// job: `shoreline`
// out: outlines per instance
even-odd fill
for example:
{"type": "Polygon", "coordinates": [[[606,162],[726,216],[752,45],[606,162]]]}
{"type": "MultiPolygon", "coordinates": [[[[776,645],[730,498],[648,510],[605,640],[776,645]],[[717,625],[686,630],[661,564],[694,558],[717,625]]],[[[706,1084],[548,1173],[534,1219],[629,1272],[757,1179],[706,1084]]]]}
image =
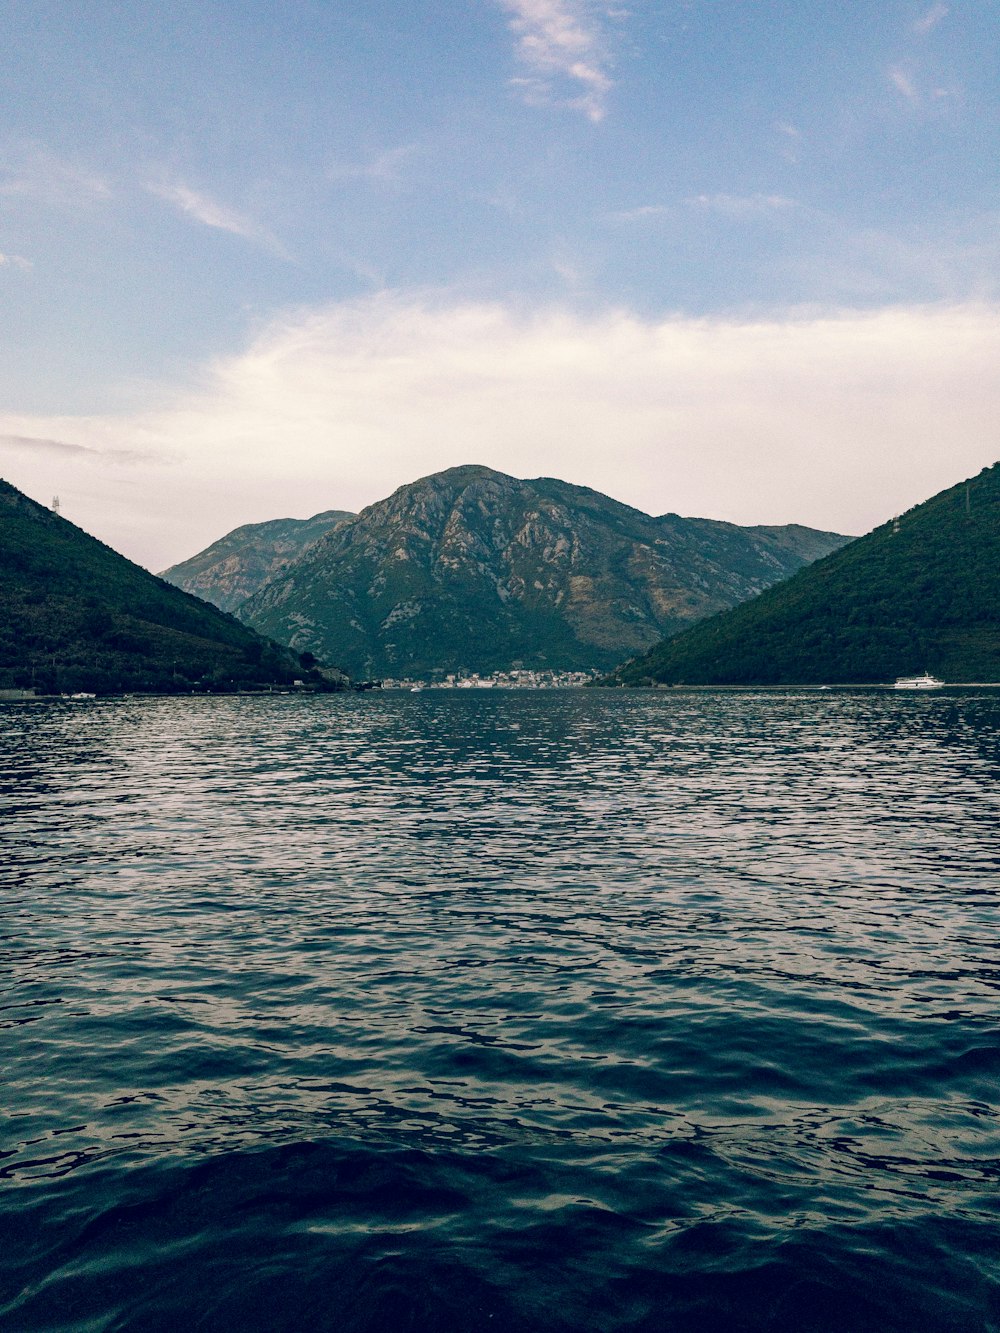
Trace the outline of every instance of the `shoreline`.
{"type": "MultiPolygon", "coordinates": [[[[668,684],[617,686],[599,686],[577,685],[536,687],[516,686],[470,687],[481,693],[494,692],[513,694],[563,693],[573,691],[680,693],[838,693],[865,691],[923,697],[958,691],[981,690],[1000,690],[1000,681],[988,682],[952,682],[927,690],[899,690],[891,683],[809,684],[668,684]]],[[[284,697],[324,697],[376,692],[372,690],[315,691],[295,689],[267,689],[220,692],[128,692],[75,696],[59,694],[24,694],[17,697],[0,697],[0,705],[69,703],[82,704],[113,700],[178,699],[218,699],[284,697]]],[[[446,687],[426,686],[418,693],[447,694],[468,692],[446,687]]],[[[389,687],[376,691],[380,694],[407,694],[415,692],[409,687],[389,687]]]]}

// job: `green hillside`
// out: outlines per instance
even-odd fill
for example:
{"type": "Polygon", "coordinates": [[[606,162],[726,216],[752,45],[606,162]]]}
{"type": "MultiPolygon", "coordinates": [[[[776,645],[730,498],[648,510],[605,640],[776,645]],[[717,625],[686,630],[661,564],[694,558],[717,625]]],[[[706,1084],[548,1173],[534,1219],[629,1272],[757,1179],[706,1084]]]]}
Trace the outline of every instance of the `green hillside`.
{"type": "Polygon", "coordinates": [[[141,569],[71,523],[33,501],[7,483],[0,480],[0,688],[34,688],[41,693],[63,692],[174,691],[197,689],[229,689],[291,681],[306,674],[298,658],[222,612],[141,569]]]}
{"type": "Polygon", "coordinates": [[[608,683],[768,684],[885,682],[926,669],[947,681],[1000,682],[1000,468],[998,464],[945,491],[732,610],[705,621],[619,667],[608,683]]]}

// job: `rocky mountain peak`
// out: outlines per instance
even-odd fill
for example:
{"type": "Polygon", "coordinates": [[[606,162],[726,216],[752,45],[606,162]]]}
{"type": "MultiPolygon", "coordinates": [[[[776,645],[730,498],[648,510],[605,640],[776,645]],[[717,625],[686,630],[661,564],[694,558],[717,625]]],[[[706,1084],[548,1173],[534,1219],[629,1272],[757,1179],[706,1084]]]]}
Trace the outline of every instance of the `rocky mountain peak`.
{"type": "MultiPolygon", "coordinates": [[[[504,669],[516,660],[530,666],[570,669],[609,666],[702,616],[732,605],[798,568],[804,561],[793,534],[774,535],[707,520],[651,517],[597,492],[549,478],[522,480],[480,465],[466,465],[418,479],[327,534],[237,610],[241,618],[297,648],[343,664],[356,676],[423,675],[436,671],[504,669]]],[[[801,543],[832,550],[846,539],[804,529],[801,543]]]]}
{"type": "Polygon", "coordinates": [[[307,548],[329,531],[352,518],[348,511],[328,510],[307,519],[278,519],[240,526],[194,556],[164,571],[162,577],[182,589],[202,598],[227,611],[232,611],[277,574],[302,555],[307,548]]]}

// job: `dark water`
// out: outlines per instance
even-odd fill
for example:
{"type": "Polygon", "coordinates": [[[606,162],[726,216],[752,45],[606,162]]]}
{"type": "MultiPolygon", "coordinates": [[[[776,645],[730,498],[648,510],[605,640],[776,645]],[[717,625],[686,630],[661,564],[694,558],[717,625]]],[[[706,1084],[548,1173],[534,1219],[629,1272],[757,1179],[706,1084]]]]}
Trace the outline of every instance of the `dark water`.
{"type": "Polygon", "coordinates": [[[0,712],[3,817],[2,988],[4,1141],[0,1165],[0,1324],[4,1329],[337,1330],[984,1330],[1000,1328],[1000,700],[995,695],[506,693],[468,691],[342,698],[145,701],[8,708],[0,712]]]}

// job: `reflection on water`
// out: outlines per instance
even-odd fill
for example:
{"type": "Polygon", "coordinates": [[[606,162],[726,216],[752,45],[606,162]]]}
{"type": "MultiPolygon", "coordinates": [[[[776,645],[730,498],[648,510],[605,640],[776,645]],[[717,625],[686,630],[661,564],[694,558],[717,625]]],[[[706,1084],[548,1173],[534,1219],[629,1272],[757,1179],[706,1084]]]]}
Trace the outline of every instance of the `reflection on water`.
{"type": "Polygon", "coordinates": [[[364,697],[160,700],[6,708],[0,715],[4,866],[0,1016],[6,1046],[0,1224],[0,1315],[14,1328],[985,1329],[1000,1320],[997,1110],[1000,864],[1000,701],[987,692],[957,695],[430,692],[364,697]]]}

